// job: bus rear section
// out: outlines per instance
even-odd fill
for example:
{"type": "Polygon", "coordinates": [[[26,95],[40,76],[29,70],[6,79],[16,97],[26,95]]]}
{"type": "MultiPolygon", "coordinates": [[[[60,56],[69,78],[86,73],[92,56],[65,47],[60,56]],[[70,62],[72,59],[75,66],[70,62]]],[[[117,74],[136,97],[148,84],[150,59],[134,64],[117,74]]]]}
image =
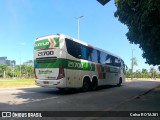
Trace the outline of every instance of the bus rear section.
{"type": "Polygon", "coordinates": [[[61,48],[64,41],[60,39],[60,36],[56,35],[49,35],[51,36],[47,36],[39,38],[35,40],[34,53],[34,65],[35,79],[36,85],[44,87],[52,87],[65,88],[66,86],[65,74],[64,63],[63,58],[65,58],[66,54],[61,48]]]}

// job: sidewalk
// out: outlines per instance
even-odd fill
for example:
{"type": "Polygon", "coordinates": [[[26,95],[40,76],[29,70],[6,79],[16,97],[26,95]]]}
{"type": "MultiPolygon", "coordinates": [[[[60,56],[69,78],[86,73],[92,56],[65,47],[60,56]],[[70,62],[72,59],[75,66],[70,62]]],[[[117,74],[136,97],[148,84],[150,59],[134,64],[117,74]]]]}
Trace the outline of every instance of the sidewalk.
{"type": "MultiPolygon", "coordinates": [[[[117,106],[110,111],[131,111],[132,114],[132,111],[141,111],[145,113],[148,111],[157,113],[157,112],[160,113],[160,84],[158,85],[156,85],[158,86],[154,88],[134,98],[117,106]]],[[[101,117],[93,118],[95,120],[158,120],[160,119],[160,115],[159,113],[158,117],[101,117]]],[[[85,119],[88,120],[92,120],[92,118],[89,119],[85,119]]]]}
{"type": "Polygon", "coordinates": [[[122,104],[116,108],[116,111],[160,111],[160,85],[158,85],[158,86],[140,95],[129,101],[122,104]]]}

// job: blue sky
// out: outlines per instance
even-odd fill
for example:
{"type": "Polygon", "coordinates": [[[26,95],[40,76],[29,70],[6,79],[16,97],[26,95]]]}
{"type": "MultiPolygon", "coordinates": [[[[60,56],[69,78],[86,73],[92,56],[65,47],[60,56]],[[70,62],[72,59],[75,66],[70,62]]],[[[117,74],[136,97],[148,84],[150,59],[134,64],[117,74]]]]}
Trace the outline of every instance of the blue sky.
{"type": "Polygon", "coordinates": [[[114,17],[114,13],[116,10],[113,0],[104,6],[100,4],[95,0],[1,0],[0,9],[0,17],[1,15],[0,24],[1,27],[0,32],[0,40],[1,44],[0,51],[0,56],[7,56],[8,59],[12,60],[16,60],[17,64],[21,63],[20,62],[20,57],[22,63],[28,60],[33,60],[33,52],[34,40],[38,37],[45,35],[59,33],[65,34],[75,38],[77,38],[77,22],[75,18],[79,16],[85,16],[80,19],[80,40],[92,45],[111,52],[118,55],[123,58],[128,67],[130,68],[131,64],[132,49],[134,49],[133,55],[137,58],[138,65],[134,68],[139,69],[145,68],[148,69],[151,67],[145,63],[145,59],[142,58],[142,50],[136,45],[130,44],[125,35],[128,30],[126,26],[118,21],[118,19],[114,17]]]}

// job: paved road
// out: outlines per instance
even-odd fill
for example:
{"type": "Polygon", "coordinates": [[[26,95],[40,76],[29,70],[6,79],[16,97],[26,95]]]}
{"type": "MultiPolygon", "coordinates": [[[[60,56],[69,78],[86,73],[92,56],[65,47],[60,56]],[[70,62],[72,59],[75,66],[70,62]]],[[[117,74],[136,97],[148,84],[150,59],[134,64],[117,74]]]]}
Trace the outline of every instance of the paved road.
{"type": "Polygon", "coordinates": [[[133,81],[127,81],[126,84],[120,87],[110,86],[101,87],[96,91],[92,91],[84,93],[79,91],[79,90],[74,91],[70,91],[60,92],[59,90],[51,88],[34,87],[26,88],[28,87],[22,88],[0,88],[0,111],[115,111],[121,105],[145,93],[160,84],[160,80],[135,80],[133,81]]]}

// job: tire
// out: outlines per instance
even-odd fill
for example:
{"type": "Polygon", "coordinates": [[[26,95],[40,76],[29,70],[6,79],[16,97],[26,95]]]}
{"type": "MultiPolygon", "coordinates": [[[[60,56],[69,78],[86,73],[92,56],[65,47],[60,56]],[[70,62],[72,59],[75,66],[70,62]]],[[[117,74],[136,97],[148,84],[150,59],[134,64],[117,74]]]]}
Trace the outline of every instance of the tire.
{"type": "Polygon", "coordinates": [[[84,79],[82,89],[83,92],[85,92],[89,91],[90,85],[90,83],[88,79],[84,79]]]}
{"type": "Polygon", "coordinates": [[[64,91],[66,89],[64,88],[59,88],[58,87],[59,91],[64,91]]]}
{"type": "Polygon", "coordinates": [[[121,86],[122,82],[122,78],[119,78],[119,84],[118,82],[117,86],[121,86]]]}
{"type": "Polygon", "coordinates": [[[98,82],[96,78],[94,78],[91,85],[91,89],[94,91],[97,90],[98,86],[98,82]]]}

